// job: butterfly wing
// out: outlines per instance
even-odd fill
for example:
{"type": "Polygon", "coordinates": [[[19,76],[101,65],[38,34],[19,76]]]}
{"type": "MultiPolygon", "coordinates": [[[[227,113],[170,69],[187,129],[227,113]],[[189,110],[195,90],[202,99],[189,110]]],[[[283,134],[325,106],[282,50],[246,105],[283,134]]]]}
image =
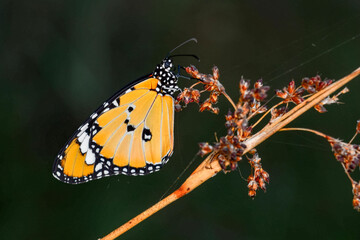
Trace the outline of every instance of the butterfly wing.
{"type": "Polygon", "coordinates": [[[66,183],[77,184],[112,175],[122,174],[135,176],[148,174],[159,170],[169,159],[173,151],[173,135],[174,99],[169,95],[159,93],[158,88],[159,80],[148,75],[128,86],[118,92],[95,111],[85,123],[75,132],[66,145],[60,152],[55,160],[53,167],[53,173],[54,177],[66,183]]]}

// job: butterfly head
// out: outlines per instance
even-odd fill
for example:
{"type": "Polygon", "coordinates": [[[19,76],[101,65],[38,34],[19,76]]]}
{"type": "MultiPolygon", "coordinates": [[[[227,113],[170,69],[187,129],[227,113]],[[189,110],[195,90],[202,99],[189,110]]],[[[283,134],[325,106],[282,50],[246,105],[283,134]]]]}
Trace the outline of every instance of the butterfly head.
{"type": "Polygon", "coordinates": [[[177,85],[178,80],[176,75],[174,74],[173,69],[173,64],[171,59],[169,58],[164,58],[161,63],[157,65],[155,71],[154,69],[153,76],[156,78],[160,80],[158,85],[159,92],[163,93],[164,94],[172,94],[179,89],[177,85]]]}

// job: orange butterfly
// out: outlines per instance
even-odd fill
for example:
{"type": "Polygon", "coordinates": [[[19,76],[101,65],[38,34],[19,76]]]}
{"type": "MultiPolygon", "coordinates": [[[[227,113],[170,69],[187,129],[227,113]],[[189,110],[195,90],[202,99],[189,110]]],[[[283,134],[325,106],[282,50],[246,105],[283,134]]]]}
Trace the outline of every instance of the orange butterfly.
{"type": "Polygon", "coordinates": [[[148,174],[159,170],[169,159],[173,152],[174,140],[173,132],[174,126],[174,99],[171,95],[176,91],[180,90],[177,85],[178,77],[172,70],[173,66],[171,58],[178,55],[169,56],[170,53],[187,42],[197,40],[193,38],[181,44],[170,52],[155,69],[153,73],[140,78],[116,93],[93,113],[85,123],[81,125],[56,157],[53,167],[53,176],[63,182],[73,184],[77,184],[112,175],[122,174],[135,176],[148,174]]]}

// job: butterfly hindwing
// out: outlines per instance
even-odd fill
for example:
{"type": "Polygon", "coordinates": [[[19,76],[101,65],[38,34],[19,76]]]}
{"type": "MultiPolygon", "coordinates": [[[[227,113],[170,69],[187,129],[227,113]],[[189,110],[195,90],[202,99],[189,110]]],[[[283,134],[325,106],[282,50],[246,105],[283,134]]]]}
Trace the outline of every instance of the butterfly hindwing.
{"type": "Polygon", "coordinates": [[[56,158],[53,168],[53,175],[63,182],[75,184],[107,176],[120,174],[133,175],[144,175],[159,170],[167,162],[173,151],[173,131],[174,109],[174,100],[171,95],[159,93],[160,79],[147,75],[117,93],[96,110],[90,117],[74,134],[56,158]]]}

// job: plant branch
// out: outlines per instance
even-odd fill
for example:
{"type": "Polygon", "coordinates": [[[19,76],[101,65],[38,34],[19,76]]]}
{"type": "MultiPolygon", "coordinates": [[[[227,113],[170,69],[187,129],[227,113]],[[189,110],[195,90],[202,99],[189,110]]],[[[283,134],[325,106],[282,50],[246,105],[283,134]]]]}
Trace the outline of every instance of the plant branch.
{"type": "MultiPolygon", "coordinates": [[[[198,167],[185,181],[183,185],[167,197],[154,205],[103,238],[101,240],[107,240],[114,239],[163,208],[178,199],[185,195],[218,173],[222,169],[218,161],[215,157],[217,153],[214,152],[208,156],[198,167]]],[[[266,126],[261,130],[250,138],[244,142],[246,149],[244,150],[244,154],[248,152],[264,141],[278,131],[324,99],[360,74],[360,67],[353,72],[310,97],[300,104],[298,105],[274,122],[266,126]]]]}
{"type": "Polygon", "coordinates": [[[136,225],[171,203],[182,197],[193,190],[205,181],[214,176],[222,169],[218,161],[212,161],[214,154],[210,154],[197,168],[178,189],[165,198],[160,201],[140,214],[118,228],[100,240],[111,240],[116,238],[136,225]]]}

